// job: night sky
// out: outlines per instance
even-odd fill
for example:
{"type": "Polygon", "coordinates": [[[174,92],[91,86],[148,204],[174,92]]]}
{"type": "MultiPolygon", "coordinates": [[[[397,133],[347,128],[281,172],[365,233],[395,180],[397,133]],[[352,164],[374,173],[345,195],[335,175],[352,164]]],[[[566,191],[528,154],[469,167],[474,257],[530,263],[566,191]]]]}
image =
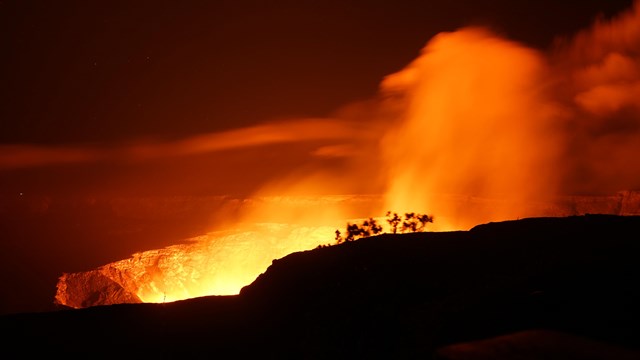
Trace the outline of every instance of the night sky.
{"type": "MultiPolygon", "coordinates": [[[[62,1],[4,1],[0,3],[1,74],[0,145],[23,145],[112,147],[142,141],[166,141],[278,119],[328,116],[342,106],[374,96],[383,77],[398,70],[410,62],[433,35],[468,25],[484,25],[509,38],[544,50],[557,38],[588,26],[598,16],[609,16],[629,7],[631,1],[581,1],[579,6],[553,1],[487,1],[290,1],[274,3],[255,1],[107,1],[62,1]]],[[[134,185],[151,175],[162,176],[175,172],[161,169],[175,168],[182,173],[192,172],[183,163],[194,159],[181,159],[177,165],[137,164],[135,169],[118,167],[123,163],[49,168],[47,184],[43,183],[41,173],[27,166],[2,172],[2,194],[92,191],[207,194],[248,193],[256,186],[250,181],[239,181],[228,172],[214,182],[192,173],[191,180],[172,178],[161,186],[142,187],[134,185]]],[[[223,168],[236,167],[227,154],[221,159],[213,155],[212,162],[223,168]]],[[[271,169],[259,169],[257,178],[270,176],[271,169]]],[[[290,159],[284,166],[296,165],[303,159],[290,159]]],[[[240,169],[253,166],[241,163],[240,169]]]]}
{"type": "Polygon", "coordinates": [[[559,35],[567,35],[590,24],[596,16],[614,14],[630,6],[631,1],[581,1],[579,6],[555,1],[330,1],[269,2],[253,1],[76,1],[4,1],[0,4],[2,92],[0,143],[68,144],[73,143],[110,143],[148,137],[172,138],[237,127],[277,117],[325,116],[343,104],[373,96],[382,77],[405,66],[434,34],[472,24],[488,25],[509,38],[545,48],[559,35]]]}
{"type": "MultiPolygon", "coordinates": [[[[264,146],[243,146],[182,156],[154,156],[133,161],[120,149],[142,144],[170,144],[205,134],[223,133],[273,121],[331,117],[339,108],[374,97],[383,78],[410,63],[433,35],[471,25],[487,26],[504,37],[544,51],[558,39],[589,26],[598,16],[608,17],[632,6],[632,1],[588,0],[577,2],[546,1],[407,1],[241,1],[0,1],[0,199],[1,283],[0,313],[47,309],[55,291],[55,279],[61,272],[86,270],[127,256],[131,252],[170,244],[172,239],[199,231],[198,218],[171,231],[144,232],[149,228],[129,223],[118,233],[121,223],[104,221],[112,208],[101,208],[88,215],[67,199],[111,199],[119,197],[249,195],[265,181],[311,161],[304,155],[322,139],[298,143],[270,143],[264,146]]],[[[339,161],[323,159],[318,166],[341,167],[339,161]]]]}

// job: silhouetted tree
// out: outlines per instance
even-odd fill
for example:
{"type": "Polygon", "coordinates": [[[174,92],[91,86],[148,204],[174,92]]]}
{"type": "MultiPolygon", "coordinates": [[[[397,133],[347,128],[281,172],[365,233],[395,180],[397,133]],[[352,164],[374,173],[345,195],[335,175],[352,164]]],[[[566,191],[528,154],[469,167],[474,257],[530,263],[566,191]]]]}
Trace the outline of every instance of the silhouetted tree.
{"type": "MultiPolygon", "coordinates": [[[[403,233],[408,231],[413,232],[423,231],[427,223],[433,222],[433,217],[425,214],[412,213],[405,213],[404,220],[395,212],[388,211],[386,214],[388,218],[387,221],[393,234],[396,234],[400,225],[402,225],[399,230],[403,233]]],[[[360,224],[347,222],[345,233],[346,235],[343,237],[339,229],[335,231],[335,240],[337,244],[354,241],[360,238],[377,235],[383,232],[383,227],[378,223],[376,219],[371,218],[365,220],[360,224]]]]}
{"type": "Polygon", "coordinates": [[[336,230],[336,241],[339,245],[339,243],[352,241],[365,237],[376,235],[382,232],[383,228],[375,219],[370,218],[363,221],[362,224],[352,223],[347,223],[346,230],[346,235],[343,239],[339,230],[336,230]]]}
{"type": "Polygon", "coordinates": [[[408,232],[406,231],[414,232],[418,232],[423,231],[427,223],[433,222],[433,217],[425,214],[418,214],[411,212],[409,213],[405,213],[405,219],[402,223],[401,232],[408,232]]]}
{"type": "Polygon", "coordinates": [[[391,215],[391,211],[387,211],[386,216],[388,217],[387,222],[389,223],[392,233],[395,234],[397,233],[398,225],[400,224],[401,220],[397,213],[394,212],[392,218],[391,215]]]}
{"type": "Polygon", "coordinates": [[[364,221],[361,227],[362,228],[361,235],[363,237],[376,235],[382,232],[383,229],[381,225],[379,225],[375,219],[371,218],[368,218],[370,219],[364,221]]]}
{"type": "Polygon", "coordinates": [[[347,223],[346,234],[345,241],[347,242],[356,240],[358,238],[362,237],[363,229],[359,226],[356,224],[347,223]]]}
{"type": "Polygon", "coordinates": [[[421,225],[420,229],[422,230],[423,229],[426,227],[427,223],[433,223],[434,219],[432,215],[423,214],[419,214],[417,217],[417,218],[421,225]]]}

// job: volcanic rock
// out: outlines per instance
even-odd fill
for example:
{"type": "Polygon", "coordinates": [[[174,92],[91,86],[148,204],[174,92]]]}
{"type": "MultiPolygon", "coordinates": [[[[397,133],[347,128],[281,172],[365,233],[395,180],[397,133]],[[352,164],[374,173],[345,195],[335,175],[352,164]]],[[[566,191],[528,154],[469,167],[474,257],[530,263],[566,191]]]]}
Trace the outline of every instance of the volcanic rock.
{"type": "Polygon", "coordinates": [[[293,253],[276,260],[252,283],[243,288],[239,295],[203,297],[163,304],[117,304],[39,313],[0,316],[0,330],[4,334],[1,350],[8,354],[94,358],[135,357],[174,359],[222,357],[249,358],[430,358],[447,356],[451,359],[481,359],[487,352],[501,355],[500,344],[513,344],[511,355],[532,359],[544,352],[551,358],[565,350],[574,358],[587,359],[590,355],[625,360],[637,355],[640,345],[640,271],[637,263],[640,253],[640,216],[584,215],[564,217],[545,217],[486,223],[465,231],[386,234],[337,245],[293,253]],[[584,349],[596,349],[597,353],[579,356],[584,349]],[[556,352],[549,352],[549,344],[554,344],[556,352]]]}

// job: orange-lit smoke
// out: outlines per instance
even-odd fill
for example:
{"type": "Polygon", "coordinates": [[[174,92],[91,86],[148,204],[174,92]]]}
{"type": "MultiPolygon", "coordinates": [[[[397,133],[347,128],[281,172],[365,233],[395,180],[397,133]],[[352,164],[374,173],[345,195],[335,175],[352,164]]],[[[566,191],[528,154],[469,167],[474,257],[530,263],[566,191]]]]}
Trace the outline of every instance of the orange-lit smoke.
{"type": "Polygon", "coordinates": [[[574,38],[560,40],[549,56],[554,66],[555,76],[560,80],[556,95],[565,104],[570,115],[564,136],[565,148],[566,170],[563,174],[564,189],[575,192],[604,194],[626,189],[640,189],[640,108],[640,1],[635,1],[633,8],[608,21],[599,20],[592,27],[577,34],[574,38]]]}
{"type": "Polygon", "coordinates": [[[336,113],[335,118],[359,124],[350,141],[318,149],[314,156],[346,156],[344,168],[338,174],[316,169],[297,170],[275,182],[267,184],[259,194],[280,195],[360,191],[380,193],[384,200],[369,209],[372,216],[381,216],[388,210],[400,212],[415,211],[435,215],[431,230],[467,229],[482,222],[548,215],[548,202],[562,195],[608,195],[619,191],[640,189],[640,115],[640,4],[639,0],[632,9],[609,20],[600,19],[591,27],[570,38],[559,38],[551,49],[535,49],[503,37],[486,28],[470,27],[438,34],[428,41],[418,57],[403,69],[383,79],[378,97],[372,101],[350,106],[336,113]]]}
{"type": "MultiPolygon", "coordinates": [[[[333,230],[358,217],[382,217],[386,211],[427,213],[435,217],[427,230],[467,229],[477,224],[525,217],[554,215],[545,206],[558,195],[603,194],[640,189],[640,2],[632,10],[608,21],[601,20],[573,38],[559,40],[551,50],[534,49],[499,36],[488,29],[472,27],[439,34],[428,42],[417,59],[382,81],[379,98],[339,110],[332,119],[292,124],[288,131],[278,126],[278,137],[251,136],[261,144],[286,141],[327,139],[308,154],[310,159],[325,160],[294,170],[267,184],[241,207],[240,230],[258,224],[249,231],[203,237],[197,243],[160,257],[154,266],[140,267],[145,274],[136,277],[134,289],[144,301],[172,300],[209,294],[234,293],[254,279],[274,258],[332,242],[333,230]],[[339,197],[334,195],[357,193],[374,196],[339,197]]],[[[177,143],[170,151],[203,151],[201,145],[227,141],[220,134],[177,143]]],[[[261,128],[240,131],[255,135],[261,128]]]]}
{"type": "Polygon", "coordinates": [[[530,48],[503,38],[484,28],[464,28],[454,32],[439,34],[429,41],[417,59],[400,71],[387,77],[381,85],[381,95],[389,99],[399,111],[399,118],[391,121],[394,126],[385,133],[381,145],[388,183],[384,194],[386,208],[433,213],[436,219],[433,228],[464,229],[483,222],[546,215],[543,203],[559,195],[603,195],[640,188],[640,53],[640,0],[631,9],[610,20],[599,20],[591,27],[570,38],[558,39],[554,47],[545,51],[530,48]],[[478,199],[492,206],[475,207],[478,199]]]}
{"type": "Polygon", "coordinates": [[[402,121],[385,136],[382,143],[389,179],[386,202],[390,209],[435,213],[441,227],[466,228],[486,220],[526,215],[524,206],[555,193],[557,186],[556,162],[560,139],[554,132],[557,110],[546,97],[547,73],[545,61],[538,52],[498,37],[483,29],[468,28],[451,33],[441,33],[429,42],[418,59],[401,71],[386,78],[382,85],[382,92],[398,98],[403,105],[402,121]],[[498,200],[488,213],[476,214],[468,208],[457,211],[447,206],[446,196],[458,196],[498,200]]]}
{"type": "Polygon", "coordinates": [[[189,156],[207,153],[278,144],[343,138],[349,136],[353,133],[352,124],[334,119],[315,119],[311,118],[282,121],[277,121],[236,129],[197,135],[177,140],[137,141],[128,145],[111,147],[87,146],[45,146],[25,144],[7,145],[0,146],[0,170],[46,166],[73,163],[86,163],[102,161],[120,161],[131,162],[189,156]]]}

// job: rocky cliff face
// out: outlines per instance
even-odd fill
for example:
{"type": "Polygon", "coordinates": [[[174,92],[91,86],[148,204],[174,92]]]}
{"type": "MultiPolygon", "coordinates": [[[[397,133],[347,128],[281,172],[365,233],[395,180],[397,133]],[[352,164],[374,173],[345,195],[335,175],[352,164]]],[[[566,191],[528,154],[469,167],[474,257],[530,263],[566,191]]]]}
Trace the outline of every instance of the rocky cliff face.
{"type": "MultiPolygon", "coordinates": [[[[334,227],[320,227],[272,223],[262,223],[248,226],[240,231],[214,232],[191,239],[186,243],[137,253],[129,258],[102,266],[90,271],[62,274],[58,281],[54,304],[76,308],[123,303],[156,302],[172,301],[208,295],[222,295],[237,294],[242,286],[249,284],[270,265],[273,260],[281,258],[291,253],[310,249],[333,242],[334,227]]],[[[535,204],[526,217],[547,216],[559,217],[588,214],[640,215],[640,191],[625,191],[609,196],[571,196],[559,198],[552,202],[535,204]]],[[[448,200],[458,208],[473,208],[477,211],[493,206],[493,200],[464,197],[449,197],[448,200]]],[[[488,222],[511,219],[487,219],[488,222]]]]}

